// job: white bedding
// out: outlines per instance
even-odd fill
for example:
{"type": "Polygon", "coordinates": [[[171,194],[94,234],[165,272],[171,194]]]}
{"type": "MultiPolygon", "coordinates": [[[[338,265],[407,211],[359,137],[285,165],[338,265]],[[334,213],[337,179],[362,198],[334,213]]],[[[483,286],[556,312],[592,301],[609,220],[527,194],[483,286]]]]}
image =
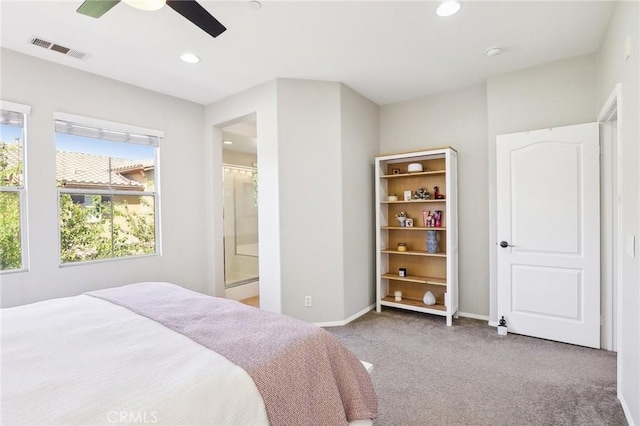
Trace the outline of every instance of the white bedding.
{"type": "Polygon", "coordinates": [[[2,310],[1,424],[6,425],[66,424],[267,425],[266,411],[261,397],[251,377],[242,369],[221,356],[147,318],[135,314],[127,309],[93,297],[84,295],[2,310]]]}

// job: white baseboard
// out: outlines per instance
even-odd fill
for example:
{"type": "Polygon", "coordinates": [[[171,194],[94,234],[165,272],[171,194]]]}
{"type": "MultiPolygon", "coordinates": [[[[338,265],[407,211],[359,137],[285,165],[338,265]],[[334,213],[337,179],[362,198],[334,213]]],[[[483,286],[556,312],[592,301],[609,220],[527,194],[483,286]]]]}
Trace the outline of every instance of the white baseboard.
{"type": "Polygon", "coordinates": [[[636,425],[633,420],[631,413],[627,404],[624,398],[621,393],[618,393],[618,398],[622,406],[625,417],[629,426],[636,426],[636,425]]]}
{"type": "Polygon", "coordinates": [[[474,314],[472,313],[458,312],[458,316],[468,318],[486,321],[489,321],[489,316],[474,314]]]}
{"type": "MultiPolygon", "coordinates": [[[[320,327],[324,327],[343,326],[349,323],[372,310],[375,308],[375,304],[373,304],[368,307],[357,313],[342,321],[333,321],[329,322],[313,323],[320,327]]],[[[480,320],[488,322],[490,326],[496,326],[497,328],[498,323],[493,324],[493,322],[489,321],[489,316],[470,313],[458,312],[458,316],[462,317],[480,320]]]]}
{"type": "Polygon", "coordinates": [[[230,288],[225,290],[225,298],[233,300],[240,300],[259,295],[259,281],[256,281],[230,288]]]}
{"type": "Polygon", "coordinates": [[[494,321],[490,321],[489,320],[488,325],[492,327],[496,327],[500,324],[498,322],[494,321]]]}
{"type": "Polygon", "coordinates": [[[343,326],[362,316],[375,308],[375,303],[366,308],[342,321],[333,321],[329,322],[313,323],[320,327],[326,327],[343,326]]]}

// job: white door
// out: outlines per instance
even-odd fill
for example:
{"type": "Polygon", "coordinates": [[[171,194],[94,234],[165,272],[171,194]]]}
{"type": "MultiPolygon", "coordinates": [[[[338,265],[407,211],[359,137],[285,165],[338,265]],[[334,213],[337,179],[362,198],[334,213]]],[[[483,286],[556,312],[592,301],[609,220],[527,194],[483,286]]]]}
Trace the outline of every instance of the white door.
{"type": "Polygon", "coordinates": [[[498,318],[505,316],[509,332],[597,348],[600,346],[600,258],[599,151],[598,122],[579,125],[497,136],[497,164],[498,318]]]}

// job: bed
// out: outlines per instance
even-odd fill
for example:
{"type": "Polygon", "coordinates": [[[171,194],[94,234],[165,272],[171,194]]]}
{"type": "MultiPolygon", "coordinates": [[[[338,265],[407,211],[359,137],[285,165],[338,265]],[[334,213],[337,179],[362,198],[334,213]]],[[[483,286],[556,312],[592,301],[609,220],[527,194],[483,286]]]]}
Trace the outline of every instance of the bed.
{"type": "Polygon", "coordinates": [[[262,311],[233,301],[206,296],[168,283],[139,283],[2,310],[1,423],[6,425],[71,424],[256,425],[369,425],[376,416],[377,402],[372,383],[363,364],[330,334],[320,328],[286,316],[262,311]]]}

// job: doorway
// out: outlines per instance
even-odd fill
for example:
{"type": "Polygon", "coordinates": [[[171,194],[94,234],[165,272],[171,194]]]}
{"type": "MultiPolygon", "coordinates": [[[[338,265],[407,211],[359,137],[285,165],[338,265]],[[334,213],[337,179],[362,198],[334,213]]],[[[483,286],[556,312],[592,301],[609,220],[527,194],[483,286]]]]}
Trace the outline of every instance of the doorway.
{"type": "Polygon", "coordinates": [[[600,348],[613,351],[618,351],[619,317],[619,309],[620,300],[617,270],[619,270],[620,255],[623,251],[622,240],[619,234],[619,210],[618,206],[620,202],[619,183],[621,179],[619,166],[620,156],[618,148],[619,142],[620,128],[618,107],[621,94],[621,85],[617,84],[604,105],[598,117],[600,128],[600,161],[599,165],[600,173],[599,189],[601,200],[600,206],[601,224],[600,299],[600,348]]]}
{"type": "Polygon", "coordinates": [[[222,137],[223,185],[224,204],[223,209],[224,237],[224,265],[225,297],[243,302],[259,307],[258,189],[256,116],[253,114],[228,124],[221,128],[222,137]]]}

